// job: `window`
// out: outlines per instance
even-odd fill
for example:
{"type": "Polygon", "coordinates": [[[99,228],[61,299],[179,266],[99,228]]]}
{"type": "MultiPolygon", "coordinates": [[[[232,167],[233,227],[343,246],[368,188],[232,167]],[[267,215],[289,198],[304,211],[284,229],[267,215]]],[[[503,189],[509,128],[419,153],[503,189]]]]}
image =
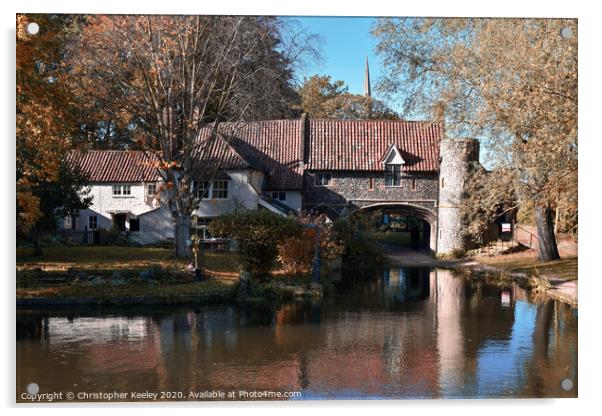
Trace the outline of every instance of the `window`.
{"type": "Polygon", "coordinates": [[[441,181],[441,187],[443,190],[444,187],[444,183],[445,185],[444,180],[444,179],[442,176],[441,181]]]}
{"type": "Polygon", "coordinates": [[[197,226],[198,234],[201,238],[203,240],[208,240],[213,238],[210,233],[208,229],[208,225],[209,225],[213,218],[207,217],[203,217],[205,218],[199,218],[197,221],[197,226]]]}
{"type": "Polygon", "coordinates": [[[315,176],[315,185],[320,186],[327,186],[331,185],[331,179],[332,181],[331,174],[329,173],[316,173],[315,176]]]}
{"type": "Polygon", "coordinates": [[[397,164],[385,164],[385,186],[390,187],[401,187],[401,165],[397,164]]]}
{"type": "Polygon", "coordinates": [[[224,180],[220,180],[218,181],[214,181],[212,185],[212,198],[217,199],[227,199],[228,197],[228,181],[224,180]]]}
{"type": "Polygon", "coordinates": [[[411,188],[414,192],[416,189],[416,179],[412,179],[412,183],[411,188]]]}
{"type": "Polygon", "coordinates": [[[271,195],[272,199],[280,201],[286,201],[286,192],[280,191],[276,191],[278,192],[272,192],[271,195]]]}
{"type": "Polygon", "coordinates": [[[132,232],[136,232],[140,231],[140,221],[137,217],[136,219],[132,218],[129,221],[130,227],[130,231],[132,232]]]}
{"type": "Polygon", "coordinates": [[[373,190],[373,178],[369,178],[369,190],[373,190]]]}
{"type": "Polygon", "coordinates": [[[131,194],[131,185],[113,185],[112,189],[113,191],[113,195],[116,196],[130,196],[131,194]]]}
{"type": "Polygon", "coordinates": [[[147,186],[146,190],[147,196],[152,197],[154,197],[155,196],[157,191],[156,184],[154,183],[148,183],[147,186]]]}
{"type": "Polygon", "coordinates": [[[89,229],[97,229],[98,227],[98,220],[97,216],[93,215],[95,216],[90,216],[88,217],[89,223],[89,229]]]}
{"type": "Polygon", "coordinates": [[[194,182],[193,180],[193,192],[196,198],[203,199],[209,198],[210,193],[210,182],[208,181],[195,180],[194,182]]]}

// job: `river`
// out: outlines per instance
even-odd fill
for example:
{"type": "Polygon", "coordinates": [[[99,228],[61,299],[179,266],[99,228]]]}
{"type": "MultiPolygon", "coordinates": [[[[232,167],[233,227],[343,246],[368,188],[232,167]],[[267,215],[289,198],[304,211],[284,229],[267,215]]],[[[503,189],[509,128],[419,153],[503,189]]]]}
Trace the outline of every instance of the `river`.
{"type": "Polygon", "coordinates": [[[577,397],[577,309],[559,301],[548,299],[536,300],[515,285],[499,286],[454,276],[449,270],[417,268],[390,268],[381,272],[372,280],[350,283],[320,302],[292,302],[276,307],[230,304],[182,308],[148,308],[120,310],[58,311],[17,311],[17,401],[29,401],[27,386],[36,382],[40,393],[73,393],[75,400],[170,400],[340,399],[481,398],[544,397],[577,397]],[[128,393],[124,396],[109,396],[118,393],[128,393]]]}

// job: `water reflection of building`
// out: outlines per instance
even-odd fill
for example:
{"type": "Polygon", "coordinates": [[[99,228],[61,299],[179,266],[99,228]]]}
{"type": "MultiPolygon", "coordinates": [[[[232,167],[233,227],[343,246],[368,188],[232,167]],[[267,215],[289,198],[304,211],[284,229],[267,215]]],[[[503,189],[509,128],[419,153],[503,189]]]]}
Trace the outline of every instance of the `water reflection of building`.
{"type": "Polygon", "coordinates": [[[430,272],[431,287],[430,300],[436,310],[435,321],[437,336],[437,347],[439,358],[439,385],[442,397],[453,397],[462,396],[465,383],[465,366],[464,335],[462,325],[463,306],[466,300],[465,293],[465,282],[453,276],[449,270],[440,269],[430,272]]]}
{"type": "Polygon", "coordinates": [[[411,269],[398,267],[400,268],[385,268],[383,271],[383,281],[385,288],[385,295],[392,298],[400,302],[407,300],[419,300],[426,299],[429,294],[429,277],[430,269],[426,268],[413,268],[411,269]]]}
{"type": "Polygon", "coordinates": [[[76,381],[79,388],[184,390],[214,389],[303,390],[311,397],[471,397],[570,395],[560,390],[558,381],[566,377],[576,378],[576,321],[571,308],[558,302],[532,304],[521,290],[512,287],[510,308],[501,308],[500,288],[480,282],[467,282],[444,270],[415,272],[393,269],[376,281],[360,285],[344,297],[326,299],[321,303],[289,303],[276,310],[246,306],[220,306],[203,308],[197,313],[188,310],[151,313],[143,317],[40,318],[25,320],[18,327],[18,352],[20,381],[41,380],[40,384],[66,390],[76,381]]]}

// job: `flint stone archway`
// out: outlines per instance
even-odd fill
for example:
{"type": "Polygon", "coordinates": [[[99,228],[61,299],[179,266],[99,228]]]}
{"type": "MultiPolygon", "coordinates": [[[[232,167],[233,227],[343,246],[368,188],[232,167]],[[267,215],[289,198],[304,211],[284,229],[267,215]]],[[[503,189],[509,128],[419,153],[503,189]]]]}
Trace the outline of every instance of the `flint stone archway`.
{"type": "Polygon", "coordinates": [[[430,209],[425,207],[412,204],[404,203],[386,202],[388,203],[374,203],[363,206],[359,206],[354,210],[349,213],[351,215],[357,212],[365,212],[379,210],[385,210],[392,211],[400,215],[411,216],[423,221],[428,225],[429,239],[429,250],[434,253],[436,252],[437,238],[437,213],[435,209],[430,209]]]}

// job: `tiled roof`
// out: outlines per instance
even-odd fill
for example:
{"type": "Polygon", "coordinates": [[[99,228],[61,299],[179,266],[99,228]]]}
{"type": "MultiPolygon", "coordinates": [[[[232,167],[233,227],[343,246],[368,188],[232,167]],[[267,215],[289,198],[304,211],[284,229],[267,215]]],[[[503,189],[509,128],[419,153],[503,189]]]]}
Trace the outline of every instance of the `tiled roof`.
{"type": "MultiPolygon", "coordinates": [[[[208,163],[211,159],[220,160],[220,168],[224,170],[253,168],[265,172],[267,176],[266,190],[287,189],[303,189],[303,161],[305,156],[305,168],[312,170],[343,170],[376,171],[384,169],[380,161],[393,144],[397,146],[405,163],[403,167],[404,171],[439,171],[439,143],[443,136],[443,125],[438,123],[373,120],[308,120],[305,145],[303,139],[305,118],[292,120],[277,120],[242,123],[220,123],[217,139],[210,142],[209,148],[204,148],[211,131],[209,126],[202,130],[198,144],[199,155],[210,154],[209,158],[199,157],[199,163],[208,163]]],[[[129,182],[156,181],[159,176],[155,167],[156,155],[139,151],[94,150],[86,152],[73,151],[69,154],[68,161],[77,162],[89,176],[91,182],[129,182]]]]}
{"type": "Polygon", "coordinates": [[[115,183],[138,182],[145,182],[156,181],[159,177],[154,164],[157,160],[155,156],[149,153],[138,151],[96,150],[89,151],[72,151],[67,156],[67,162],[78,164],[82,171],[88,174],[90,183],[95,183],[110,182],[115,183]]]}
{"type": "Polygon", "coordinates": [[[222,135],[217,135],[215,139],[211,141],[203,140],[196,148],[196,158],[197,167],[200,172],[204,171],[203,167],[208,165],[219,166],[219,168],[224,170],[237,169],[245,169],[251,167],[251,163],[234,149],[222,135]]]}
{"type": "MultiPolygon", "coordinates": [[[[301,189],[303,184],[302,149],[302,142],[303,122],[301,118],[293,120],[276,120],[242,123],[221,123],[218,129],[229,145],[250,167],[266,172],[268,179],[266,189],[301,189]]],[[[200,137],[201,141],[206,140],[211,132],[209,127],[203,130],[200,137]]]]}
{"type": "Polygon", "coordinates": [[[396,144],[405,162],[402,170],[409,171],[439,171],[439,143],[443,136],[443,125],[439,123],[379,120],[309,120],[309,162],[307,168],[311,170],[361,170],[366,171],[383,170],[383,165],[379,162],[392,144],[396,144]]]}

